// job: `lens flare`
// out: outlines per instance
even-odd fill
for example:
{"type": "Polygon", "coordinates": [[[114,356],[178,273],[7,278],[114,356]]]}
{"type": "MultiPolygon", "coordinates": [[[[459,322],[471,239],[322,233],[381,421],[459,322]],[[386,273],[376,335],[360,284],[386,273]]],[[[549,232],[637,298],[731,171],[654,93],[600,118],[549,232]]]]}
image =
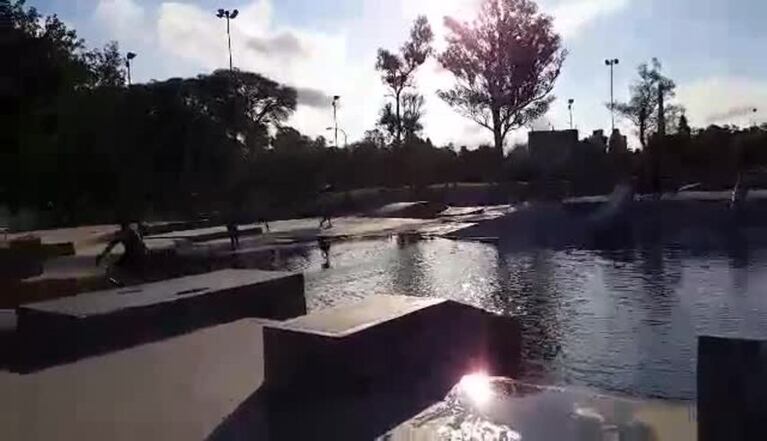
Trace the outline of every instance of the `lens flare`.
{"type": "Polygon", "coordinates": [[[481,406],[487,403],[492,396],[492,391],[490,377],[485,373],[479,372],[463,376],[459,383],[459,387],[462,393],[470,399],[476,405],[481,406]]]}

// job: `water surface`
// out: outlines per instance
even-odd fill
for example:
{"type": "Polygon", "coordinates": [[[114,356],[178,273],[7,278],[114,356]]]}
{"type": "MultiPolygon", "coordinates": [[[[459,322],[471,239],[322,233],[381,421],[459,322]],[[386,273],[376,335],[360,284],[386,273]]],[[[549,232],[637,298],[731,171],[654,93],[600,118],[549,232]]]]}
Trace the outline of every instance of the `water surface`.
{"type": "Polygon", "coordinates": [[[696,336],[700,334],[767,338],[767,253],[763,250],[720,250],[690,251],[671,244],[615,250],[545,249],[514,250],[511,246],[443,239],[414,240],[396,236],[388,239],[335,243],[330,250],[330,268],[323,268],[323,258],[316,248],[290,250],[276,256],[273,267],[305,271],[308,308],[316,309],[376,294],[402,294],[453,299],[504,314],[519,316],[523,324],[526,365],[525,379],[558,384],[574,384],[633,395],[688,399],[695,397],[696,336]]]}

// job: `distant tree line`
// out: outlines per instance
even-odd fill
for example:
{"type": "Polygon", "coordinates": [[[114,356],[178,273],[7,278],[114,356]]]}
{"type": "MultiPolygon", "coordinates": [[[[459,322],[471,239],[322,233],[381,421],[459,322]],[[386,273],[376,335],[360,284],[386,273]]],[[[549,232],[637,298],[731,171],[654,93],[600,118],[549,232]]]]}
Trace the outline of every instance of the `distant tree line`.
{"type": "MultiPolygon", "coordinates": [[[[437,147],[421,134],[424,101],[414,83],[414,73],[431,55],[432,30],[424,17],[419,17],[399,55],[380,49],[376,66],[395,101],[384,106],[377,127],[367,132],[364,138],[343,149],[328,146],[324,138],[311,139],[284,124],[296,108],[296,91],[253,72],[219,70],[192,78],[178,78],[126,86],[125,61],[116,41],[97,49],[87,49],[83,41],[55,15],[44,17],[22,0],[2,2],[0,46],[5,59],[0,69],[3,107],[0,153],[0,202],[14,210],[25,207],[42,211],[59,224],[144,217],[151,213],[237,212],[246,207],[263,215],[313,203],[319,190],[329,184],[339,190],[380,186],[422,186],[439,182],[497,180],[498,159],[487,146],[474,150],[451,146],[437,147]]],[[[525,0],[498,2],[508,8],[533,4],[525,0]]],[[[536,14],[535,8],[521,11],[522,15],[536,14]]]]}
{"type": "Polygon", "coordinates": [[[397,53],[380,49],[375,64],[392,100],[382,108],[378,124],[346,148],[328,145],[324,137],[310,138],[285,124],[296,108],[296,90],[253,72],[221,70],[191,78],[176,78],[126,86],[125,61],[116,42],[91,50],[56,15],[45,17],[19,0],[0,2],[0,98],[4,110],[0,116],[0,206],[37,209],[57,224],[120,220],[166,214],[243,213],[256,218],[311,211],[320,190],[330,185],[340,192],[359,188],[408,186],[417,189],[434,183],[560,180],[570,182],[569,194],[586,194],[609,189],[618,180],[634,178],[643,189],[667,188],[699,182],[716,187],[731,187],[739,175],[767,164],[767,127],[744,129],[714,126],[701,130],[690,129],[681,108],[666,102],[663,124],[671,135],[658,137],[658,91],[673,99],[673,82],[660,75],[660,64],[642,65],[630,101],[615,108],[636,124],[643,150],[617,153],[605,142],[601,147],[580,149],[558,171],[544,175],[524,144],[502,153],[506,134],[545,113],[553,98],[550,93],[566,55],[547,15],[541,14],[531,0],[486,0],[475,23],[446,22],[450,32],[447,49],[436,58],[457,79],[454,88],[439,93],[453,108],[493,132],[493,144],[470,149],[465,146],[435,146],[423,133],[424,101],[413,78],[417,70],[432,53],[432,30],[424,17],[416,19],[408,39],[397,53]]]}

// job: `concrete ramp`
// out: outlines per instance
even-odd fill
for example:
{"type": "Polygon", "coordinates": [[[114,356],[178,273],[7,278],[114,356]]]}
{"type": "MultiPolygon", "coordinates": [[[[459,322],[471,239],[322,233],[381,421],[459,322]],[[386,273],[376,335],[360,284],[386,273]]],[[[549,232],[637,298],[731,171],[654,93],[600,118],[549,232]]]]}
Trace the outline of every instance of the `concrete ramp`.
{"type": "Polygon", "coordinates": [[[400,202],[388,204],[373,211],[369,215],[373,217],[417,218],[418,219],[431,219],[436,217],[443,211],[448,208],[446,204],[437,202],[425,201],[417,201],[415,202],[400,202]]]}

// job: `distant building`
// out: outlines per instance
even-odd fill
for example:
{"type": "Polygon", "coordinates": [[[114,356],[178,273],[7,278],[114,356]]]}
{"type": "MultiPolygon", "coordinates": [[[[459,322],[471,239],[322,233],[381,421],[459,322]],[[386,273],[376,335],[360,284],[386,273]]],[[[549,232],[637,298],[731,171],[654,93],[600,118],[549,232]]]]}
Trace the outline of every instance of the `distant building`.
{"type": "Polygon", "coordinates": [[[610,137],[609,142],[608,152],[612,154],[620,154],[624,153],[628,151],[627,140],[626,136],[621,134],[619,129],[614,129],[610,137]]]}
{"type": "Polygon", "coordinates": [[[579,142],[577,130],[571,129],[558,131],[554,130],[548,131],[530,131],[528,137],[528,146],[532,163],[544,173],[551,173],[561,168],[566,164],[579,142]]]}
{"type": "Polygon", "coordinates": [[[592,135],[583,141],[591,145],[601,152],[604,153],[607,149],[607,144],[608,140],[606,136],[604,136],[604,132],[601,128],[593,131],[592,135]]]}

